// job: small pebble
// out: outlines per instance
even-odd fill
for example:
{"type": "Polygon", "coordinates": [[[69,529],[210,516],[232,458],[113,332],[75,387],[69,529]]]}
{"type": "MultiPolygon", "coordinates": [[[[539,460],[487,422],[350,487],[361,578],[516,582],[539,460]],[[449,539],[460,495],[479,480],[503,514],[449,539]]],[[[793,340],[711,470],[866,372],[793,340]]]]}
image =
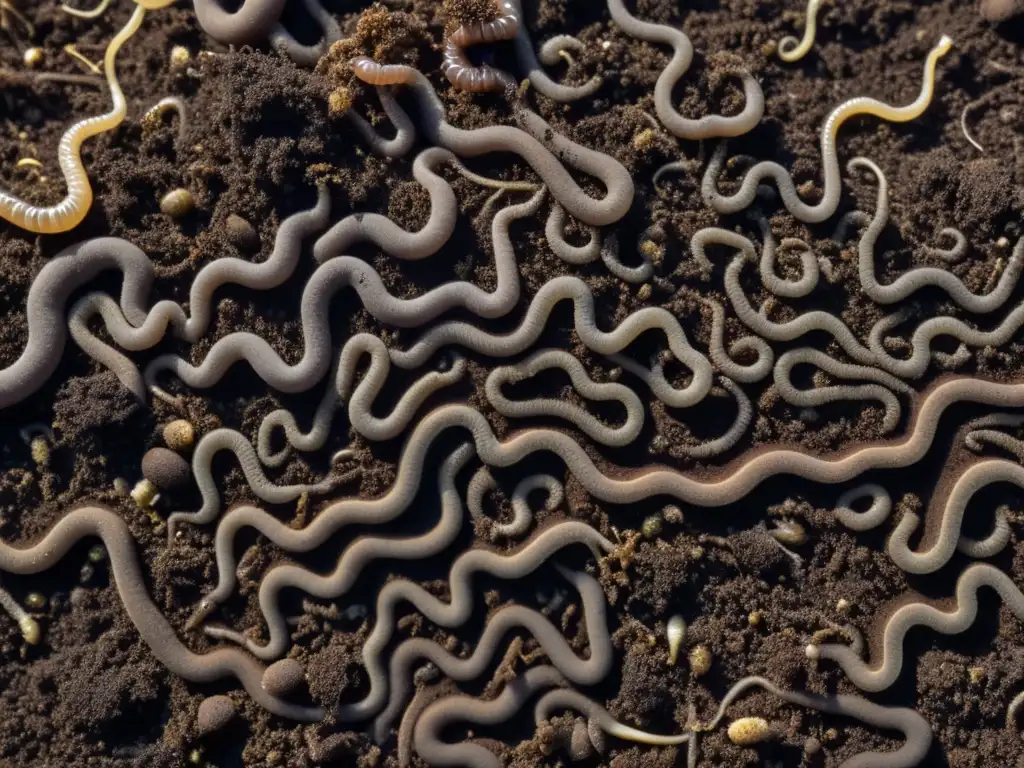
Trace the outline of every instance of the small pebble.
{"type": "Polygon", "coordinates": [[[666,628],[666,633],[669,651],[669,663],[675,666],[678,656],[678,652],[685,639],[686,631],[686,626],[685,621],[680,615],[674,615],[668,620],[666,628]]]}
{"type": "Polygon", "coordinates": [[[305,677],[305,668],[295,659],[286,658],[271,664],[264,672],[261,683],[264,690],[274,696],[283,697],[298,687],[305,677]]]}
{"type": "Polygon", "coordinates": [[[195,431],[193,425],[188,421],[184,419],[177,419],[170,422],[164,426],[162,433],[165,444],[171,450],[180,452],[189,450],[193,445],[195,441],[195,431]]]}
{"type": "Polygon", "coordinates": [[[235,717],[237,711],[235,703],[226,695],[215,695],[204,699],[199,706],[197,714],[196,727],[201,737],[222,729],[235,717]]]}
{"type": "Polygon", "coordinates": [[[260,238],[254,227],[245,219],[235,214],[230,214],[225,221],[225,230],[227,238],[232,244],[241,250],[248,251],[256,251],[260,246],[260,238]]]}
{"type": "Polygon", "coordinates": [[[181,487],[189,483],[191,472],[188,462],[178,454],[168,448],[156,447],[146,452],[142,460],[141,468],[143,476],[159,489],[165,491],[181,487]]]}
{"type": "Polygon", "coordinates": [[[90,562],[95,563],[103,562],[106,558],[107,554],[105,547],[101,545],[95,545],[90,548],[87,555],[90,562]]]}
{"type": "Polygon", "coordinates": [[[805,754],[810,756],[817,755],[822,750],[822,744],[816,737],[810,737],[805,740],[803,749],[805,754]]]}
{"type": "Polygon", "coordinates": [[[182,188],[178,188],[167,193],[160,201],[160,210],[165,214],[174,218],[179,218],[184,216],[191,212],[195,206],[195,200],[191,192],[182,188]]]}
{"type": "Polygon", "coordinates": [[[773,730],[767,721],[759,717],[745,717],[736,720],[730,724],[727,732],[730,740],[738,746],[751,746],[767,740],[773,736],[773,730]]]}

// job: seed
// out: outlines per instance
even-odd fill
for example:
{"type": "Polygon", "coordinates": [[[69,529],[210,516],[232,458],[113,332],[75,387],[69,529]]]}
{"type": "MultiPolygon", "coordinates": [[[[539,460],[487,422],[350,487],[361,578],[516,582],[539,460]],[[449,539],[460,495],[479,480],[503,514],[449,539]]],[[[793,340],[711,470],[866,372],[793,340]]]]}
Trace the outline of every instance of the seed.
{"type": "Polygon", "coordinates": [[[678,654],[679,649],[685,638],[686,630],[686,625],[684,619],[678,615],[674,615],[669,620],[666,627],[666,634],[668,642],[669,652],[669,664],[676,665],[678,654]]]}
{"type": "Polygon", "coordinates": [[[697,645],[691,652],[689,656],[689,660],[692,673],[696,678],[704,675],[710,670],[712,663],[712,655],[709,649],[702,645],[697,645]]]}
{"type": "Polygon", "coordinates": [[[179,218],[184,216],[191,212],[195,206],[195,201],[193,195],[187,189],[179,188],[167,193],[160,201],[160,210],[167,215],[173,218],[179,218]]]}
{"type": "Polygon", "coordinates": [[[643,522],[642,527],[642,534],[647,538],[655,538],[661,533],[663,526],[663,522],[661,516],[657,514],[649,515],[643,522]]]}
{"type": "Polygon", "coordinates": [[[39,592],[32,592],[27,595],[25,599],[25,605],[30,609],[36,611],[42,610],[47,605],[47,598],[39,592]]]}
{"type": "Polygon", "coordinates": [[[188,421],[184,419],[176,419],[165,425],[163,429],[163,439],[168,448],[175,451],[185,451],[191,448],[195,440],[195,430],[192,424],[188,421]]]}
{"type": "Polygon", "coordinates": [[[741,746],[751,746],[762,742],[772,737],[773,730],[767,721],[759,717],[745,717],[736,720],[730,724],[727,732],[730,739],[734,744],[741,746]]]}
{"type": "Polygon", "coordinates": [[[184,67],[190,62],[191,58],[190,51],[185,46],[177,45],[172,47],[169,58],[172,67],[184,67]]]}
{"type": "Polygon", "coordinates": [[[159,497],[158,489],[153,483],[146,479],[141,479],[130,492],[131,498],[136,502],[137,506],[143,509],[149,508],[156,502],[159,497]]]}
{"type": "Polygon", "coordinates": [[[26,50],[23,55],[23,62],[26,67],[33,68],[42,63],[44,57],[43,50],[38,47],[31,47],[26,50]]]}
{"type": "Polygon", "coordinates": [[[49,464],[50,458],[50,448],[46,439],[42,436],[35,436],[30,443],[30,449],[33,460],[37,466],[45,466],[49,464]]]}
{"type": "Polygon", "coordinates": [[[26,643],[30,645],[37,645],[41,639],[41,630],[37,621],[33,618],[29,616],[23,616],[18,622],[20,630],[26,643]]]}
{"type": "Polygon", "coordinates": [[[751,612],[748,616],[748,624],[752,627],[756,627],[760,625],[763,619],[763,615],[761,611],[756,610],[751,612]]]}
{"type": "Polygon", "coordinates": [[[106,549],[101,545],[95,545],[90,548],[87,555],[90,562],[95,563],[99,563],[105,561],[107,554],[106,549]]]}

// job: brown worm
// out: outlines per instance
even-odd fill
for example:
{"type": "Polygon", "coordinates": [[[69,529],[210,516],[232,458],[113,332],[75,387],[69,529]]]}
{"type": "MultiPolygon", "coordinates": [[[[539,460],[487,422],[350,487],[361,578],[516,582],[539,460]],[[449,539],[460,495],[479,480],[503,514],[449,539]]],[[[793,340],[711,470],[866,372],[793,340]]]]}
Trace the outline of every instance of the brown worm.
{"type": "Polygon", "coordinates": [[[350,65],[359,80],[375,86],[402,85],[416,85],[416,71],[404,65],[386,65],[380,64],[365,56],[360,56],[352,59],[350,65]]]}
{"type": "Polygon", "coordinates": [[[474,93],[485,92],[498,92],[513,91],[517,85],[515,79],[507,73],[488,65],[474,66],[461,48],[450,39],[446,43],[441,69],[451,84],[456,89],[474,93]]]}
{"type": "Polygon", "coordinates": [[[484,22],[480,21],[462,25],[453,32],[447,39],[457,47],[463,48],[479,44],[513,39],[517,34],[521,21],[520,14],[512,0],[499,0],[498,7],[499,17],[493,20],[484,22]]]}

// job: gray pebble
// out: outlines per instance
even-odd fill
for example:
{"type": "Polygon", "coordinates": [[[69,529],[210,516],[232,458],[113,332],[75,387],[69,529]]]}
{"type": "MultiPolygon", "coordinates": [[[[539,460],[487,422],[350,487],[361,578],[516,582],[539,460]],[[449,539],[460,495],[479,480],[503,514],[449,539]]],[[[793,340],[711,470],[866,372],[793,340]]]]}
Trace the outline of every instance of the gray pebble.
{"type": "Polygon", "coordinates": [[[225,228],[227,239],[235,246],[241,250],[248,251],[258,250],[260,246],[260,238],[254,227],[245,219],[235,214],[230,214],[225,221],[225,228]]]}
{"type": "Polygon", "coordinates": [[[167,491],[186,485],[190,480],[191,472],[188,462],[178,454],[166,448],[160,447],[155,447],[146,452],[142,460],[142,475],[162,491],[167,491]]]}
{"type": "Polygon", "coordinates": [[[302,664],[293,659],[287,658],[271,664],[265,671],[262,678],[262,686],[264,690],[274,696],[281,697],[286,695],[298,687],[305,677],[305,670],[302,664]]]}
{"type": "Polygon", "coordinates": [[[234,701],[225,695],[216,695],[204,699],[199,706],[197,714],[196,726],[200,736],[208,735],[225,727],[236,716],[236,707],[234,701]]]}

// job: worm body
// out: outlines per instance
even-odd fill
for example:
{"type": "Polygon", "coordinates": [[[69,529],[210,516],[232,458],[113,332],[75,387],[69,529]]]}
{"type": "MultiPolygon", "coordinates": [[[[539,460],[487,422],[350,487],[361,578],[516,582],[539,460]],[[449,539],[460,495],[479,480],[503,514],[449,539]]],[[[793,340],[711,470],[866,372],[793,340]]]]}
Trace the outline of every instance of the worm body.
{"type": "Polygon", "coordinates": [[[166,7],[174,0],[137,0],[135,10],[125,25],[110,42],[104,55],[104,71],[111,95],[112,109],[106,114],[82,120],[69,128],[62,137],[57,152],[59,164],[68,189],[65,199],[53,206],[40,207],[32,205],[5,191],[0,190],[0,217],[23,229],[40,234],[55,234],[73,229],[85,218],[93,202],[93,191],[81,158],[81,145],[89,138],[114,129],[123,121],[127,110],[127,104],[116,75],[116,56],[120,49],[140,28],[146,11],[166,7]]]}

